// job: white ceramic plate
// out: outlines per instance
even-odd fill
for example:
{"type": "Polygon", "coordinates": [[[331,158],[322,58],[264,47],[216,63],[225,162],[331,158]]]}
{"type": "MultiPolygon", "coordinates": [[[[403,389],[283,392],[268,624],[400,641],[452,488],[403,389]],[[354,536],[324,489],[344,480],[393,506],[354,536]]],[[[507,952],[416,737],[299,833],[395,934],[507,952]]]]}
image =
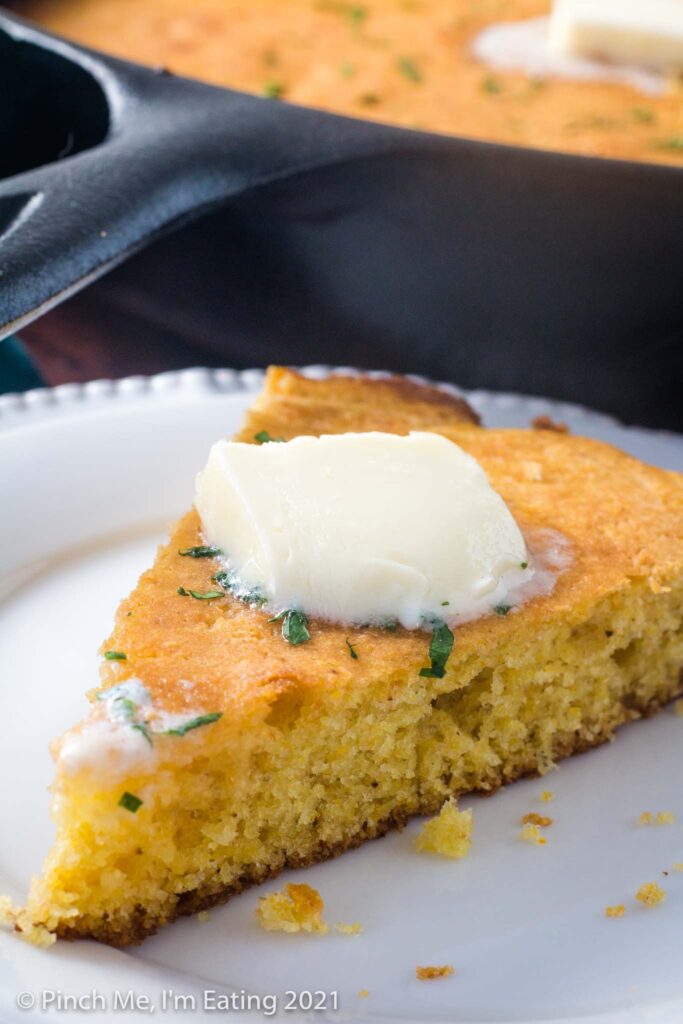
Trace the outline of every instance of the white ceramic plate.
{"type": "MultiPolygon", "coordinates": [[[[470,798],[461,803],[474,807],[475,837],[470,856],[459,863],[416,855],[411,846],[418,824],[329,862],[247,892],[211,914],[207,923],[185,918],[132,951],[121,952],[86,942],[39,951],[6,934],[0,935],[0,1020],[5,1024],[33,1019],[148,1020],[149,1012],[122,1009],[130,998],[151,1000],[158,1018],[197,1019],[206,992],[277,997],[283,1019],[300,1016],[283,1010],[286,990],[337,992],[339,1007],[301,1015],[320,1021],[578,1022],[683,1022],[683,876],[669,869],[683,858],[683,721],[667,709],[655,719],[622,729],[617,742],[565,763],[544,780],[521,781],[490,799],[470,798]],[[363,935],[291,936],[260,931],[253,914],[259,894],[304,878],[323,894],[329,921],[362,921],[363,935]],[[518,839],[520,816],[535,810],[554,817],[546,847],[531,847],[518,839]],[[668,893],[665,904],[650,910],[633,901],[640,883],[658,880],[668,893]],[[672,810],[679,818],[673,826],[639,827],[634,822],[642,810],[672,810]],[[453,964],[453,977],[429,983],[414,980],[417,964],[453,964]],[[608,921],[605,905],[624,902],[626,917],[608,921]],[[67,997],[83,997],[83,1015],[65,1009],[67,997]],[[556,792],[552,805],[539,802],[544,787],[556,792]],[[186,998],[185,1006],[171,1002],[164,989],[186,998]]],[[[70,386],[0,398],[0,697],[0,890],[20,902],[50,843],[48,742],[86,711],[85,693],[97,679],[97,647],[109,628],[116,605],[151,559],[168,523],[191,503],[194,476],[214,439],[232,433],[261,381],[261,373],[194,370],[151,378],[70,386]]],[[[540,412],[568,422],[574,431],[609,440],[654,463],[683,471],[683,437],[622,427],[608,418],[571,406],[518,396],[477,393],[469,397],[489,425],[525,425],[540,412]]],[[[244,1011],[210,1012],[207,1017],[244,1019],[244,1011]]]]}

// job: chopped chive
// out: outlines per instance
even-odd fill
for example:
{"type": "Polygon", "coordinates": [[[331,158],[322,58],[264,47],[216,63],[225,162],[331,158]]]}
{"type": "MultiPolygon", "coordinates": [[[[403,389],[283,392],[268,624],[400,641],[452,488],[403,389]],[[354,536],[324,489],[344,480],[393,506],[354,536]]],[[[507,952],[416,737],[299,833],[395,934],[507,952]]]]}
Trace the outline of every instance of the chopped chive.
{"type": "Polygon", "coordinates": [[[223,570],[213,576],[212,580],[237,599],[245,603],[259,607],[265,604],[267,600],[266,596],[262,592],[256,588],[248,588],[239,578],[234,570],[223,570]]]}
{"type": "Polygon", "coordinates": [[[276,100],[281,99],[284,93],[284,85],[278,81],[269,81],[264,84],[263,91],[263,95],[267,98],[276,100]]]}
{"type": "Polygon", "coordinates": [[[131,722],[131,727],[136,731],[140,732],[144,737],[150,746],[153,746],[153,741],[149,731],[145,723],[138,722],[131,722]]]}
{"type": "Polygon", "coordinates": [[[355,650],[356,645],[351,643],[347,637],[345,641],[347,647],[349,651],[350,655],[353,660],[358,660],[359,656],[355,650]]]}
{"type": "Polygon", "coordinates": [[[105,652],[104,653],[104,659],[112,661],[122,661],[127,660],[127,656],[125,653],[118,651],[110,650],[105,652]]]}
{"type": "Polygon", "coordinates": [[[198,600],[210,600],[224,597],[225,593],[222,591],[209,591],[202,593],[192,589],[187,589],[180,585],[177,589],[178,594],[185,597],[190,596],[198,600]]]}
{"type": "Polygon", "coordinates": [[[505,604],[499,604],[494,607],[494,611],[496,615],[501,616],[505,616],[511,610],[512,606],[505,604]]]}
{"type": "Polygon", "coordinates": [[[445,667],[454,645],[454,635],[445,623],[436,621],[434,626],[429,649],[430,667],[421,669],[419,675],[423,677],[434,678],[442,678],[445,674],[445,667]]]}
{"type": "Polygon", "coordinates": [[[419,66],[409,57],[401,56],[397,62],[397,68],[406,78],[416,84],[423,82],[423,75],[419,66]]]}
{"type": "Polygon", "coordinates": [[[118,803],[118,805],[132,813],[136,813],[143,802],[139,797],[127,791],[125,791],[122,795],[118,803]]]}
{"type": "Polygon", "coordinates": [[[195,546],[187,549],[179,550],[178,555],[189,557],[196,559],[201,558],[211,558],[219,556],[223,554],[220,548],[213,546],[195,546]]]}
{"type": "Polygon", "coordinates": [[[277,438],[270,435],[268,431],[264,429],[254,435],[254,439],[258,444],[273,443],[284,443],[284,438],[277,438]]]}
{"type": "Polygon", "coordinates": [[[483,78],[481,86],[483,91],[489,94],[494,95],[500,94],[502,92],[503,88],[502,84],[499,79],[491,75],[488,75],[483,78]]]}
{"type": "Polygon", "coordinates": [[[161,732],[159,735],[176,736],[183,736],[188,732],[202,726],[210,724],[218,720],[222,717],[223,712],[215,712],[199,716],[179,726],[161,732]]]}
{"type": "Polygon", "coordinates": [[[308,641],[311,637],[308,627],[307,618],[303,612],[292,609],[284,609],[267,621],[274,622],[282,620],[282,637],[289,643],[293,645],[298,645],[308,641]]]}
{"type": "Polygon", "coordinates": [[[650,123],[654,121],[655,114],[650,108],[644,107],[638,107],[633,109],[632,114],[634,121],[641,123],[650,123]]]}
{"type": "Polygon", "coordinates": [[[447,606],[451,603],[447,600],[445,600],[441,602],[441,606],[443,607],[446,606],[447,606]]]}
{"type": "Polygon", "coordinates": [[[395,632],[397,628],[397,624],[396,620],[390,619],[388,618],[383,620],[378,624],[380,629],[391,632],[395,632]]]}
{"type": "Polygon", "coordinates": [[[520,563],[520,568],[523,569],[527,569],[529,563],[526,561],[520,563]]]}
{"type": "Polygon", "coordinates": [[[351,24],[355,28],[360,28],[364,21],[367,15],[367,10],[364,6],[358,5],[353,5],[348,10],[347,15],[351,24]]]}
{"type": "Polygon", "coordinates": [[[681,152],[683,153],[683,135],[673,136],[659,143],[659,148],[665,150],[681,152]]]}

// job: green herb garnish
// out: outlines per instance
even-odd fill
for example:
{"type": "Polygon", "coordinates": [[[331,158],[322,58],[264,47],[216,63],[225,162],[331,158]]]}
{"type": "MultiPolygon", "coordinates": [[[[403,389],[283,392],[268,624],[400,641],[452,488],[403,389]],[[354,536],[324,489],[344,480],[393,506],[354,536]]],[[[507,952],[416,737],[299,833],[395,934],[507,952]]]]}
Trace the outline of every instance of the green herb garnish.
{"type": "Polygon", "coordinates": [[[202,726],[210,724],[216,721],[222,717],[222,712],[215,712],[201,715],[179,726],[163,731],[158,735],[179,736],[183,736],[188,732],[202,726]]]}
{"type": "Polygon", "coordinates": [[[178,551],[178,555],[189,557],[196,559],[201,558],[211,558],[219,556],[223,554],[220,548],[213,546],[196,546],[190,548],[178,551]]]}
{"type": "Polygon", "coordinates": [[[420,68],[411,58],[403,56],[398,59],[397,64],[398,70],[409,80],[417,84],[423,82],[423,75],[420,68]]]}
{"type": "Polygon", "coordinates": [[[311,637],[308,627],[307,618],[303,612],[292,609],[285,609],[280,612],[267,621],[274,622],[282,620],[282,637],[289,643],[293,645],[298,645],[308,641],[311,637]]]}
{"type": "Polygon", "coordinates": [[[451,603],[447,600],[445,600],[441,602],[441,606],[447,606],[451,603]]]}
{"type": "Polygon", "coordinates": [[[284,438],[280,438],[272,437],[267,430],[263,429],[254,435],[254,439],[258,444],[273,443],[284,443],[284,438]]]}
{"type": "Polygon", "coordinates": [[[345,61],[339,65],[339,72],[341,76],[345,78],[349,78],[353,77],[356,71],[355,66],[351,62],[345,61]]]}
{"type": "Polygon", "coordinates": [[[285,91],[284,86],[280,81],[267,81],[263,88],[263,95],[267,98],[276,100],[281,99],[285,91]]]}
{"type": "Polygon", "coordinates": [[[504,604],[499,604],[494,607],[494,611],[496,615],[503,616],[507,615],[510,610],[511,610],[512,606],[504,604]]]}
{"type": "Polygon", "coordinates": [[[260,606],[266,603],[267,598],[261,591],[255,588],[251,589],[246,587],[234,570],[223,570],[213,576],[212,580],[237,599],[251,605],[260,606]]]}
{"type": "Polygon", "coordinates": [[[223,591],[218,591],[212,590],[204,593],[191,589],[187,589],[180,585],[177,589],[177,593],[181,596],[187,597],[190,596],[198,600],[210,600],[224,597],[225,595],[223,591]]]}
{"type": "Polygon", "coordinates": [[[105,660],[116,661],[122,661],[127,660],[127,656],[124,652],[110,650],[103,653],[105,660]]]}
{"type": "Polygon", "coordinates": [[[520,568],[524,570],[528,568],[528,564],[530,564],[526,561],[520,563],[520,568]]]}
{"type": "Polygon", "coordinates": [[[659,144],[659,148],[671,151],[683,152],[683,135],[673,136],[663,141],[659,144]]]}
{"type": "Polygon", "coordinates": [[[434,678],[442,678],[445,674],[445,667],[454,645],[454,635],[445,623],[436,621],[434,626],[429,649],[430,667],[421,669],[419,675],[423,677],[434,678]]]}
{"type": "Polygon", "coordinates": [[[367,15],[367,10],[364,6],[354,5],[348,9],[347,15],[351,24],[354,28],[360,28],[364,21],[367,15]]]}
{"type": "Polygon", "coordinates": [[[642,107],[633,108],[632,114],[634,121],[641,123],[651,123],[654,119],[654,113],[650,108],[642,107]]]}
{"type": "Polygon", "coordinates": [[[482,82],[482,90],[487,93],[492,95],[496,95],[501,93],[503,89],[501,82],[495,77],[491,75],[486,75],[482,82]]]}
{"type": "Polygon", "coordinates": [[[111,697],[112,693],[116,693],[118,687],[115,687],[110,690],[101,692],[98,696],[99,700],[111,700],[112,711],[116,714],[135,730],[141,733],[150,745],[154,745],[146,724],[136,720],[137,706],[130,698],[122,695],[111,697]]]}
{"type": "Polygon", "coordinates": [[[351,643],[347,637],[345,641],[347,647],[349,651],[350,655],[353,660],[358,660],[359,656],[355,650],[356,645],[351,643]]]}
{"type": "Polygon", "coordinates": [[[381,620],[378,624],[379,628],[385,631],[395,632],[397,628],[397,620],[386,618],[388,619],[381,620]]]}
{"type": "Polygon", "coordinates": [[[140,798],[129,792],[125,791],[122,795],[118,803],[118,805],[132,813],[136,813],[143,802],[140,798]]]}

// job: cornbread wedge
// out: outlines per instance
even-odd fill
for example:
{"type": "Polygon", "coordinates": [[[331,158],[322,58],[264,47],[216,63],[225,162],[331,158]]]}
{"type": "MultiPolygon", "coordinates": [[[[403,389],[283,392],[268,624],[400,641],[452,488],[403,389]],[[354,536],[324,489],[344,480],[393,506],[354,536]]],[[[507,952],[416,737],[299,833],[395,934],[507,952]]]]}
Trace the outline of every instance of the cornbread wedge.
{"type": "Polygon", "coordinates": [[[605,444],[548,430],[482,430],[467,406],[441,391],[405,381],[343,378],[314,382],[284,370],[271,370],[263,393],[247,417],[241,440],[265,430],[271,437],[375,429],[403,433],[416,428],[444,433],[480,461],[533,546],[557,531],[565,540],[567,560],[551,594],[459,627],[443,679],[419,676],[429,662],[427,633],[342,626],[311,620],[311,641],[291,647],[267,613],[225,594],[211,599],[180,595],[177,588],[203,595],[214,591],[215,560],[179,554],[204,543],[194,510],[174,527],[169,541],[118,611],[114,631],[103,647],[102,691],[92,693],[92,715],[59,741],[55,786],[56,843],[16,923],[71,939],[90,936],[118,947],[139,941],[179,915],[205,909],[291,866],[307,866],[401,825],[416,813],[436,813],[446,799],[472,789],[490,791],[525,774],[546,771],[554,761],[608,740],[620,724],[652,712],[681,692],[683,657],[683,477],[647,466],[605,444]],[[136,701],[145,702],[162,724],[151,739],[140,726],[136,701]]]}

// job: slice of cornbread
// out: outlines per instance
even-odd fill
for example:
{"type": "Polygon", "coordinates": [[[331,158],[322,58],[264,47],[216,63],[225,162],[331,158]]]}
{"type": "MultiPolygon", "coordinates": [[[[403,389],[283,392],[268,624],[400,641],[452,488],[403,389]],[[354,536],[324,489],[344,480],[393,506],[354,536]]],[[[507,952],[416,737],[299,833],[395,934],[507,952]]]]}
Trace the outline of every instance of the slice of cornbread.
{"type": "Polygon", "coordinates": [[[289,866],[300,867],[333,856],[422,813],[436,813],[446,799],[469,790],[491,790],[524,774],[545,771],[555,760],[612,738],[616,726],[653,711],[681,692],[683,657],[683,476],[649,467],[605,444],[552,431],[480,429],[465,405],[438,390],[408,382],[345,378],[313,383],[285,370],[273,370],[239,437],[249,442],[261,430],[274,437],[351,430],[435,430],[452,439],[479,460],[533,545],[563,535],[568,559],[551,594],[459,627],[443,679],[419,676],[429,662],[427,633],[310,623],[311,641],[289,646],[267,613],[226,595],[206,600],[179,595],[178,587],[202,595],[214,590],[215,561],[178,554],[203,543],[197,514],[188,512],[118,612],[113,633],[104,645],[103,691],[92,694],[92,716],[61,740],[55,786],[56,843],[17,923],[43,927],[66,938],[90,936],[117,946],[138,941],[175,917],[211,906],[289,866]],[[133,679],[168,727],[150,746],[135,723],[135,707],[118,706],[139,754],[136,766],[97,737],[112,686],[133,679]]]}

